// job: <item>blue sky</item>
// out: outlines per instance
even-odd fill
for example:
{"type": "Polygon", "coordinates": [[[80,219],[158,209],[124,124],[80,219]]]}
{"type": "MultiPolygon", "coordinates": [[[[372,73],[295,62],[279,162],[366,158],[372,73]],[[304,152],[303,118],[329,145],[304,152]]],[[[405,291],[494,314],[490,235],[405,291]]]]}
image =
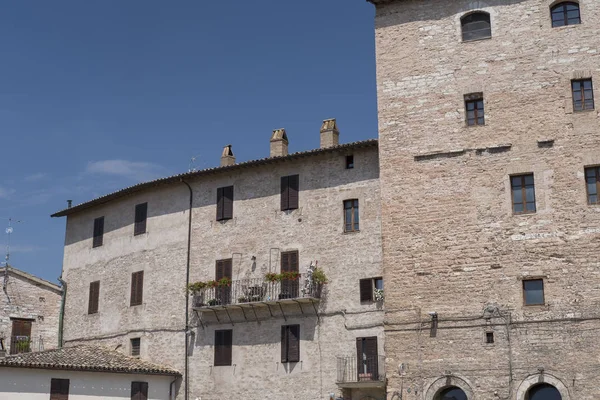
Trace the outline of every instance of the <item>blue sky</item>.
{"type": "MultiPolygon", "coordinates": [[[[319,126],[323,119],[337,118],[343,143],[377,137],[377,120],[373,22],[374,8],[364,0],[249,1],[245,0],[214,1],[180,0],[171,2],[151,0],[108,0],[93,2],[77,0],[23,0],[4,3],[0,17],[0,123],[2,158],[0,173],[0,225],[2,234],[10,217],[21,222],[13,223],[11,264],[54,282],[61,273],[65,219],[51,219],[48,215],[65,207],[68,198],[76,204],[141,181],[187,171],[192,157],[197,156],[196,168],[217,166],[223,145],[231,143],[238,162],[268,156],[270,131],[286,127],[292,152],[319,147],[319,126]]],[[[6,243],[6,235],[1,235],[2,248],[6,243]]]]}

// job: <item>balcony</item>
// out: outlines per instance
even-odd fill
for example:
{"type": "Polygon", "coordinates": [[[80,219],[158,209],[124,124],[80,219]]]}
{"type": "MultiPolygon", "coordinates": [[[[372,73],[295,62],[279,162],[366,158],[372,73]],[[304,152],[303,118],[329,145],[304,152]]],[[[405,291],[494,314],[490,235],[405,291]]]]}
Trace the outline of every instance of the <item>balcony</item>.
{"type": "Polygon", "coordinates": [[[290,303],[313,303],[320,300],[322,285],[314,283],[303,274],[295,280],[267,281],[263,278],[235,280],[228,286],[206,287],[197,291],[193,296],[192,307],[196,310],[209,309],[214,310],[219,308],[236,307],[251,307],[263,305],[290,303]]]}
{"type": "Polygon", "coordinates": [[[337,386],[344,388],[357,388],[380,387],[385,387],[385,356],[375,356],[373,357],[365,357],[357,362],[357,357],[337,357],[337,386]]]}
{"type": "Polygon", "coordinates": [[[25,336],[15,336],[10,338],[9,343],[4,343],[4,340],[0,339],[0,350],[6,346],[9,346],[6,349],[10,355],[25,353],[44,351],[44,345],[42,337],[36,338],[25,336]]]}

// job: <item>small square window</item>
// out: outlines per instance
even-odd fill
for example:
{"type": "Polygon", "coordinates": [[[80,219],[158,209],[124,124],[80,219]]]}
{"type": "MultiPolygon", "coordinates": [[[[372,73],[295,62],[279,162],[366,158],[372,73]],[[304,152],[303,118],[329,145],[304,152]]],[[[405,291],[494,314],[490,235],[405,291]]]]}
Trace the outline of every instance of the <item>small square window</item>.
{"type": "Polygon", "coordinates": [[[510,176],[513,211],[514,214],[519,214],[532,213],[536,212],[535,188],[534,181],[534,174],[526,174],[524,175],[510,176]]]}
{"type": "Polygon", "coordinates": [[[600,166],[598,167],[593,167],[585,168],[586,191],[587,193],[588,204],[593,205],[600,204],[599,195],[600,197],[600,166]]]}
{"type": "Polygon", "coordinates": [[[353,169],[354,167],[354,156],[352,155],[347,155],[346,158],[346,169],[353,169]]]}
{"type": "Polygon", "coordinates": [[[366,279],[362,279],[359,281],[360,301],[363,302],[368,302],[379,301],[376,294],[375,290],[383,290],[383,278],[368,278],[366,279]]]}
{"type": "Polygon", "coordinates": [[[523,285],[524,305],[541,305],[545,304],[544,295],[544,288],[543,279],[534,279],[530,280],[523,280],[523,285]]]}
{"type": "Polygon", "coordinates": [[[595,109],[593,88],[592,79],[574,80],[572,82],[572,89],[573,103],[574,111],[582,111],[591,110],[595,109]]]}
{"type": "Polygon", "coordinates": [[[481,126],[485,124],[484,102],[482,93],[474,93],[472,94],[465,95],[465,99],[466,121],[468,126],[481,126]]]}
{"type": "Polygon", "coordinates": [[[130,340],[131,352],[131,356],[140,356],[140,351],[141,339],[139,338],[134,338],[130,340]]]}
{"type": "Polygon", "coordinates": [[[492,332],[486,332],[486,342],[487,344],[491,344],[494,343],[494,333],[492,332]]]}

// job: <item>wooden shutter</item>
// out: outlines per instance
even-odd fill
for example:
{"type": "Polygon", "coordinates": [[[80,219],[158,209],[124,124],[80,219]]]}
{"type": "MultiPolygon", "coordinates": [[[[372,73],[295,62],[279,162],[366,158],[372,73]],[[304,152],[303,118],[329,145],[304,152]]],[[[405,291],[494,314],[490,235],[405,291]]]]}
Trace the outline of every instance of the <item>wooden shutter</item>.
{"type": "Polygon", "coordinates": [[[88,313],[89,314],[93,314],[98,312],[99,306],[99,299],[100,281],[90,282],[89,294],[88,313]]]}
{"type": "Polygon", "coordinates": [[[132,274],[130,306],[141,305],[143,301],[143,283],[144,271],[140,271],[132,274]]]}
{"type": "Polygon", "coordinates": [[[299,272],[299,263],[298,261],[299,255],[298,251],[291,251],[287,252],[281,252],[281,272],[299,272]]]}
{"type": "Polygon", "coordinates": [[[147,214],[148,203],[144,203],[136,205],[135,210],[135,218],[134,231],[134,235],[138,235],[142,234],[146,232],[146,228],[147,214]]]}
{"type": "Polygon", "coordinates": [[[69,392],[70,381],[67,379],[51,379],[50,400],[68,400],[69,392]]]}
{"type": "Polygon", "coordinates": [[[234,186],[229,186],[224,188],[223,189],[223,219],[233,219],[233,212],[234,190],[234,186]]]}
{"type": "Polygon", "coordinates": [[[286,176],[281,178],[281,210],[284,211],[289,209],[289,178],[290,177],[286,176]]]}
{"type": "Polygon", "coordinates": [[[287,326],[283,325],[281,327],[281,363],[287,363],[288,361],[288,338],[287,340],[288,335],[288,331],[287,326]]]}
{"type": "Polygon", "coordinates": [[[99,217],[94,220],[93,242],[93,247],[99,247],[103,245],[104,222],[104,217],[99,217]]]}
{"type": "Polygon", "coordinates": [[[378,360],[377,337],[368,337],[364,338],[357,338],[356,342],[357,354],[357,369],[359,376],[357,377],[361,380],[361,374],[371,374],[370,378],[368,377],[363,377],[362,379],[369,379],[378,380],[378,360]]]}
{"type": "Polygon", "coordinates": [[[372,279],[361,279],[360,282],[360,301],[363,302],[373,301],[373,286],[372,279]]]}
{"type": "Polygon", "coordinates": [[[31,334],[32,322],[29,320],[14,319],[12,322],[12,333],[11,335],[13,338],[17,336],[22,336],[30,338],[31,334]]]}
{"type": "Polygon", "coordinates": [[[223,220],[223,204],[224,200],[223,191],[224,188],[218,188],[217,191],[217,201],[216,203],[217,207],[216,220],[218,221],[223,220]]]}
{"type": "Polygon", "coordinates": [[[146,382],[132,382],[131,387],[131,400],[147,400],[148,398],[148,383],[146,382]]]}
{"type": "Polygon", "coordinates": [[[217,260],[216,263],[215,280],[219,280],[225,277],[232,279],[232,260],[231,258],[229,259],[217,260]]]}
{"type": "Polygon", "coordinates": [[[288,209],[292,210],[293,209],[299,209],[299,175],[290,175],[289,178],[289,182],[288,209]]]}
{"type": "Polygon", "coordinates": [[[287,356],[288,362],[300,362],[300,325],[289,325],[288,328],[288,333],[287,337],[288,341],[288,354],[287,356]]]}
{"type": "Polygon", "coordinates": [[[214,366],[228,366],[232,364],[232,330],[216,330],[215,333],[215,343],[214,366]]]}

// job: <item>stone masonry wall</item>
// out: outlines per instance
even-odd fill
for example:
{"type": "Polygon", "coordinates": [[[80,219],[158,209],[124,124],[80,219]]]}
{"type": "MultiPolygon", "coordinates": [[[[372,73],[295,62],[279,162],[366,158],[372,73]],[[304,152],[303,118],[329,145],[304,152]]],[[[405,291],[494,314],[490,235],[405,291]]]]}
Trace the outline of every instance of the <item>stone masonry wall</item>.
{"type": "Polygon", "coordinates": [[[570,80],[592,77],[598,102],[600,75],[600,3],[595,0],[581,0],[582,24],[552,29],[550,17],[551,0],[424,1],[408,0],[377,5],[376,28],[384,278],[386,282],[386,348],[389,398],[432,400],[438,389],[451,385],[463,388],[471,400],[512,399],[523,400],[527,389],[538,382],[549,382],[560,390],[564,400],[597,398],[600,348],[595,337],[600,327],[600,263],[597,256],[600,239],[600,207],[587,204],[583,167],[600,165],[600,122],[598,110],[573,113],[570,80]],[[534,173],[537,213],[516,216],[512,214],[509,175],[534,173]],[[460,16],[478,9],[491,14],[492,39],[469,42],[461,41],[460,16]],[[466,127],[463,95],[484,92],[486,126],[466,127]],[[545,305],[523,306],[522,280],[533,277],[544,279],[545,305]],[[432,337],[432,312],[437,312],[440,326],[432,337]],[[485,332],[495,332],[495,343],[485,344],[485,332]]]}

